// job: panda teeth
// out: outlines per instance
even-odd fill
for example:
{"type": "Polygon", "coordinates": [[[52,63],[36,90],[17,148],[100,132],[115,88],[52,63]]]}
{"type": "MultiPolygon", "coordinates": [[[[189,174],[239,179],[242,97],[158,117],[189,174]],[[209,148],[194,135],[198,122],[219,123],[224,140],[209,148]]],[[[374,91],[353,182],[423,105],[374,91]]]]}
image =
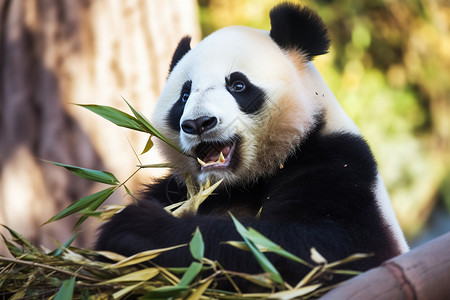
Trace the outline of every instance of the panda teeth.
{"type": "Polygon", "coordinates": [[[197,160],[201,166],[205,166],[207,164],[199,158],[197,156],[197,160]]]}
{"type": "Polygon", "coordinates": [[[226,160],[221,150],[218,161],[216,162],[221,163],[225,163],[226,161],[226,160]]]}
{"type": "Polygon", "coordinates": [[[211,165],[219,164],[223,164],[226,163],[226,160],[222,152],[221,151],[218,158],[216,162],[211,162],[205,163],[204,161],[197,157],[197,160],[199,164],[203,167],[211,165]]]}

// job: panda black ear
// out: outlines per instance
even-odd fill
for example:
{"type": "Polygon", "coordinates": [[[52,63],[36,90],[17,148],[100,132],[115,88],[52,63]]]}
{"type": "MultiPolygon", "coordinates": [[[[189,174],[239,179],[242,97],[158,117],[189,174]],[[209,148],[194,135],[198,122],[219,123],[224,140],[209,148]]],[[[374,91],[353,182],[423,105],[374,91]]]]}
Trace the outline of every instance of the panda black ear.
{"type": "Polygon", "coordinates": [[[270,37],[283,49],[292,49],[302,51],[310,61],[315,56],[327,53],[330,43],[326,26],[320,17],[312,10],[307,7],[302,6],[291,3],[283,3],[273,8],[270,13],[271,26],[270,37]]]}
{"type": "Polygon", "coordinates": [[[169,74],[171,73],[173,69],[185,54],[191,50],[190,44],[191,38],[190,36],[184,36],[180,41],[172,57],[171,63],[169,69],[169,74]]]}

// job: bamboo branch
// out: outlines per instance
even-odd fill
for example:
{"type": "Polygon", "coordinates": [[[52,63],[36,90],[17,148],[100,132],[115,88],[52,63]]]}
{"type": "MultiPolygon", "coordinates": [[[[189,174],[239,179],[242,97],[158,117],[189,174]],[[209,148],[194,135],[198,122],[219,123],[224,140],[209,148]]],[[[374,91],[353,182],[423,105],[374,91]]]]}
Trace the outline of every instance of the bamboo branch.
{"type": "Polygon", "coordinates": [[[43,268],[51,270],[68,275],[77,277],[78,278],[91,281],[98,282],[102,281],[102,280],[95,278],[76,273],[62,269],[55,267],[39,263],[27,261],[22,260],[14,258],[0,257],[0,261],[3,261],[13,263],[30,266],[43,268]]]}

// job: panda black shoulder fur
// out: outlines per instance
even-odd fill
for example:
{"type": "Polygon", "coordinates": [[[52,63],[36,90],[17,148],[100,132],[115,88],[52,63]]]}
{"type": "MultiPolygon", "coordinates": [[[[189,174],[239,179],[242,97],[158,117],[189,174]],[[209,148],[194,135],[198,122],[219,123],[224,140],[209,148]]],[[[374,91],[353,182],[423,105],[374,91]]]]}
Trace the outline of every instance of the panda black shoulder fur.
{"type": "MultiPolygon", "coordinates": [[[[168,146],[162,146],[167,159],[177,167],[172,174],[150,186],[137,204],[131,204],[102,227],[96,248],[130,255],[146,250],[171,246],[189,242],[196,227],[199,227],[205,241],[205,257],[219,261],[226,269],[254,273],[263,272],[251,254],[220,242],[240,239],[227,212],[229,211],[245,225],[252,227],[287,250],[304,259],[310,257],[310,248],[314,247],[330,261],[338,260],[354,253],[375,253],[373,257],[354,263],[351,268],[364,271],[408,249],[390,203],[371,151],[354,124],[345,113],[312,62],[312,58],[328,52],[329,42],[326,28],[321,19],[310,9],[292,4],[280,4],[270,14],[272,28],[270,32],[239,26],[228,27],[213,33],[191,50],[189,37],[183,38],[174,53],[167,82],[159,99],[153,118],[154,126],[183,150],[184,156],[168,146]],[[198,182],[224,180],[219,189],[200,206],[198,214],[176,218],[165,211],[162,207],[186,199],[186,190],[182,178],[188,172],[198,182]]],[[[304,276],[308,270],[281,257],[268,255],[286,281],[294,284],[304,276]]],[[[157,263],[166,266],[187,266],[192,260],[188,249],[182,248],[158,256],[157,263]]]]}

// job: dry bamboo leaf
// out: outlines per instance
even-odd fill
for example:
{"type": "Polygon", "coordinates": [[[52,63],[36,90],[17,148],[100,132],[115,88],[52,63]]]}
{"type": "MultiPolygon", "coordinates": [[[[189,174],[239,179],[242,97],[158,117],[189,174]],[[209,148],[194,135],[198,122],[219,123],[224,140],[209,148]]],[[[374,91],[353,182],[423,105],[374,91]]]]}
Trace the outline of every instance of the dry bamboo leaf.
{"type": "Polygon", "coordinates": [[[105,251],[97,251],[95,252],[113,261],[117,261],[125,260],[127,257],[124,256],[116,253],[115,252],[105,251]]]}
{"type": "Polygon", "coordinates": [[[187,213],[197,213],[197,211],[199,207],[203,202],[219,185],[223,180],[217,181],[214,185],[210,186],[209,181],[208,181],[204,187],[200,185],[200,189],[198,193],[197,193],[189,199],[178,208],[172,212],[173,215],[177,217],[181,217],[183,215],[187,213]]]}
{"type": "Polygon", "coordinates": [[[113,294],[113,299],[119,299],[125,296],[129,293],[137,288],[143,284],[143,282],[141,282],[130,286],[128,286],[118,291],[113,294]]]}
{"type": "Polygon", "coordinates": [[[161,274],[170,284],[174,285],[178,285],[179,281],[180,283],[180,278],[179,278],[173,274],[165,268],[161,267],[158,268],[161,274]]]}
{"type": "Polygon", "coordinates": [[[318,264],[327,264],[327,260],[313,247],[310,249],[311,253],[311,260],[312,260],[318,264]]]}
{"type": "Polygon", "coordinates": [[[307,286],[297,289],[288,291],[284,291],[272,294],[267,298],[271,299],[276,299],[285,300],[292,299],[309,294],[319,288],[322,284],[316,284],[314,285],[307,286]]]}
{"type": "Polygon", "coordinates": [[[312,278],[320,272],[320,270],[323,270],[323,267],[321,266],[316,266],[304,277],[302,279],[295,287],[295,289],[301,288],[302,287],[312,280],[312,278]]]}
{"type": "Polygon", "coordinates": [[[159,270],[156,268],[147,268],[142,270],[141,270],[123,275],[124,276],[117,277],[98,284],[106,284],[122,282],[139,281],[143,281],[141,282],[147,281],[159,274],[159,270]]]}
{"type": "Polygon", "coordinates": [[[10,300],[21,299],[25,296],[26,292],[26,289],[21,289],[21,290],[15,293],[10,299],[10,300]]]}
{"type": "Polygon", "coordinates": [[[116,214],[121,212],[126,206],[124,205],[108,205],[103,208],[99,217],[101,221],[106,221],[110,219],[116,214]]]}
{"type": "Polygon", "coordinates": [[[185,183],[187,190],[187,198],[190,199],[190,198],[194,197],[195,194],[197,194],[197,187],[193,178],[188,174],[186,174],[185,177],[185,183]]]}
{"type": "Polygon", "coordinates": [[[91,260],[87,258],[82,255],[75,252],[67,248],[63,250],[62,256],[65,260],[79,264],[91,266],[95,266],[100,267],[104,266],[104,263],[96,261],[91,260]]]}
{"type": "Polygon", "coordinates": [[[202,284],[194,290],[194,292],[185,300],[196,300],[200,299],[200,298],[203,294],[205,290],[206,290],[213,280],[214,279],[210,279],[202,284]]]}
{"type": "Polygon", "coordinates": [[[162,253],[170,250],[182,247],[188,245],[186,244],[181,244],[183,245],[179,245],[171,247],[160,249],[151,250],[138,253],[114,264],[109,266],[109,267],[114,268],[119,268],[136,264],[150,260],[156,257],[162,253]]]}
{"type": "MultiPolygon", "coordinates": [[[[245,242],[235,241],[226,241],[228,242],[223,242],[223,244],[227,244],[232,246],[241,250],[250,251],[250,249],[246,243],[245,242]]],[[[269,249],[266,248],[259,245],[256,245],[257,248],[262,252],[269,252],[269,249]]]]}
{"type": "Polygon", "coordinates": [[[173,210],[183,205],[187,200],[183,201],[181,201],[164,207],[164,208],[167,212],[171,213],[172,211],[173,210]]]}
{"type": "Polygon", "coordinates": [[[327,268],[331,268],[357,260],[369,257],[373,255],[373,254],[356,253],[356,254],[351,255],[341,260],[331,263],[326,266],[327,268]]]}
{"type": "Polygon", "coordinates": [[[314,291],[319,288],[322,284],[317,284],[313,285],[307,286],[297,289],[296,289],[285,291],[278,292],[270,294],[256,293],[246,294],[242,294],[243,297],[250,297],[248,298],[254,297],[258,297],[266,299],[271,299],[286,300],[293,299],[299,297],[304,296],[314,291]]]}
{"type": "Polygon", "coordinates": [[[234,274],[249,281],[257,285],[270,289],[274,287],[273,282],[270,277],[267,273],[255,274],[237,273],[239,274],[234,274]]]}

